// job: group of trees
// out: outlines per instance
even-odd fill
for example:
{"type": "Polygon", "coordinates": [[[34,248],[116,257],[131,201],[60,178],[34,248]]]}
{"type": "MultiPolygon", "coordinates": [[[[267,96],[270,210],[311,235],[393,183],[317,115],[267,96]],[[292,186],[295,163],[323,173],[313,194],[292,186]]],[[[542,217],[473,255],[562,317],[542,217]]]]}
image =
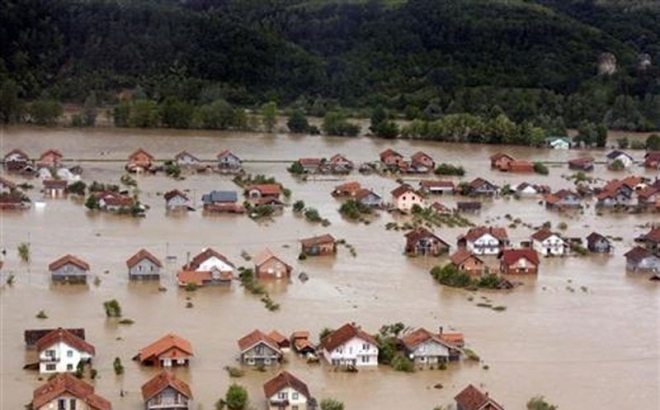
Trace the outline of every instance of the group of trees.
{"type": "MultiPolygon", "coordinates": [[[[30,118],[38,123],[49,123],[53,106],[37,104],[30,112],[24,104],[35,100],[83,103],[94,90],[98,104],[118,106],[119,122],[140,127],[155,123],[168,127],[244,128],[246,117],[239,112],[230,113],[224,104],[261,111],[261,104],[272,101],[321,118],[338,106],[380,108],[374,111],[370,132],[387,138],[397,134],[391,114],[428,121],[455,114],[469,114],[483,118],[494,118],[493,109],[517,123],[528,121],[542,127],[550,121],[577,128],[582,121],[628,130],[660,130],[660,86],[654,61],[660,60],[660,8],[642,6],[623,10],[618,3],[546,0],[520,2],[433,0],[342,2],[212,0],[183,2],[175,0],[121,2],[51,0],[5,0],[0,12],[0,121],[7,122],[30,118]],[[619,61],[616,74],[597,76],[596,64],[599,52],[612,52],[619,61]],[[129,89],[144,94],[130,108],[119,102],[129,89]],[[647,53],[652,64],[640,66],[636,60],[639,53],[647,53]]],[[[331,132],[347,136],[356,130],[333,117],[328,126],[340,125],[331,132]]],[[[71,121],[83,125],[93,122],[93,116],[84,115],[71,121]]],[[[297,130],[304,130],[304,123],[292,123],[297,130]]],[[[272,131],[276,122],[261,124],[272,131]]]]}

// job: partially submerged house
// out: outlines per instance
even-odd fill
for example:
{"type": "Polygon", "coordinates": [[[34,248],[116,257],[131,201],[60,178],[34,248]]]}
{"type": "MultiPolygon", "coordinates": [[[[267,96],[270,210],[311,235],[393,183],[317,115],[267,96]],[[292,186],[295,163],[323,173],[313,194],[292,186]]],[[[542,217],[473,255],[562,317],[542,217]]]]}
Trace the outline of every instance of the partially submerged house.
{"type": "Polygon", "coordinates": [[[660,169],[660,151],[650,151],[652,152],[647,152],[644,157],[644,167],[648,169],[653,169],[657,170],[660,169]]]}
{"type": "Polygon", "coordinates": [[[61,179],[45,179],[42,181],[43,187],[43,192],[45,196],[52,197],[61,197],[65,195],[67,191],[68,181],[61,179]]]}
{"type": "Polygon", "coordinates": [[[402,212],[406,213],[410,212],[412,208],[416,205],[422,207],[424,204],[424,200],[422,196],[417,192],[409,185],[404,184],[391,191],[392,199],[394,207],[398,210],[402,212]]]}
{"type": "Polygon", "coordinates": [[[335,154],[326,161],[325,165],[331,173],[335,173],[344,174],[348,173],[354,169],[354,163],[341,154],[335,154]]]}
{"type": "Polygon", "coordinates": [[[505,249],[499,257],[500,261],[500,272],[507,274],[537,274],[540,262],[538,254],[534,249],[505,249]]]}
{"type": "Polygon", "coordinates": [[[32,162],[27,154],[23,151],[19,149],[13,149],[4,155],[3,161],[6,171],[20,171],[24,170],[27,166],[32,164],[32,162]]]}
{"type": "Polygon", "coordinates": [[[457,243],[458,247],[463,247],[472,253],[479,255],[496,255],[510,245],[506,228],[501,227],[483,226],[477,226],[469,229],[466,234],[459,236],[457,243]]]}
{"type": "Polygon", "coordinates": [[[59,166],[61,163],[63,158],[63,154],[59,150],[51,148],[43,152],[40,156],[38,163],[40,166],[55,167],[59,166]]]}
{"type": "Polygon", "coordinates": [[[237,341],[240,352],[240,360],[242,364],[253,366],[269,366],[278,364],[282,358],[283,354],[275,341],[259,330],[255,330],[237,341]]]}
{"type": "Polygon", "coordinates": [[[460,272],[464,272],[471,276],[481,276],[485,272],[486,268],[484,261],[465,248],[459,248],[455,253],[450,256],[450,263],[460,272]]]}
{"type": "Polygon", "coordinates": [[[301,252],[308,256],[331,255],[336,254],[336,240],[332,235],[328,234],[323,234],[325,235],[316,236],[309,238],[303,239],[299,242],[301,242],[301,252]]]}
{"type": "Polygon", "coordinates": [[[660,257],[656,255],[644,248],[636,246],[624,254],[626,261],[626,269],[633,272],[651,272],[660,270],[660,257]]]}
{"type": "Polygon", "coordinates": [[[504,407],[491,398],[487,392],[483,392],[471,384],[465,388],[454,398],[456,405],[456,410],[504,410],[504,407]]]}
{"type": "Polygon", "coordinates": [[[135,199],[127,195],[112,191],[100,191],[93,194],[98,202],[99,209],[108,212],[123,212],[133,207],[136,204],[135,199]]]}
{"type": "Polygon", "coordinates": [[[285,370],[273,378],[269,380],[263,385],[263,389],[265,396],[268,410],[314,410],[316,407],[316,400],[312,397],[306,384],[301,380],[285,370]]]}
{"type": "Polygon", "coordinates": [[[291,273],[293,268],[278,257],[268,248],[266,248],[254,257],[255,271],[255,277],[259,279],[290,279],[291,273]]]}
{"type": "Polygon", "coordinates": [[[611,241],[604,236],[596,232],[592,232],[591,234],[586,237],[588,250],[595,253],[606,253],[608,254],[612,252],[614,248],[611,241]]]}
{"type": "Polygon", "coordinates": [[[616,162],[620,163],[623,168],[626,169],[632,166],[634,162],[633,157],[625,152],[618,150],[614,150],[607,154],[606,159],[607,163],[607,167],[611,169],[616,162]]]}
{"type": "Polygon", "coordinates": [[[380,156],[380,161],[385,167],[390,168],[406,169],[408,165],[404,159],[403,155],[391,149],[388,149],[380,153],[379,158],[380,156]]]}
{"type": "Polygon", "coordinates": [[[74,372],[77,370],[80,363],[89,363],[95,355],[95,348],[82,337],[66,329],[61,328],[57,328],[44,335],[36,341],[35,346],[38,353],[39,361],[39,372],[44,374],[53,373],[74,372]]]}
{"type": "Polygon", "coordinates": [[[412,255],[437,256],[448,253],[450,249],[450,245],[446,242],[423,226],[421,226],[405,234],[406,239],[405,254],[412,255]]]}
{"type": "Polygon", "coordinates": [[[335,366],[346,367],[369,367],[378,365],[378,344],[374,337],[364,331],[358,326],[351,323],[347,323],[321,340],[320,347],[323,357],[331,364],[335,366]]]}
{"type": "Polygon", "coordinates": [[[440,334],[434,334],[423,328],[419,328],[412,332],[407,334],[400,338],[402,344],[407,357],[414,361],[415,365],[419,367],[433,366],[437,364],[460,359],[461,353],[461,349],[443,339],[440,334]]]}
{"type": "Polygon", "coordinates": [[[648,232],[640,237],[642,243],[644,243],[646,248],[652,252],[656,253],[660,253],[660,226],[656,226],[651,228],[648,232]]]}
{"type": "Polygon", "coordinates": [[[592,170],[593,172],[595,159],[590,156],[580,156],[582,157],[575,158],[568,161],[568,165],[569,169],[574,170],[587,172],[592,170]]]}
{"type": "Polygon", "coordinates": [[[362,189],[360,183],[355,181],[351,181],[337,186],[335,188],[331,193],[332,196],[336,198],[353,198],[358,191],[362,189]]]}
{"type": "Polygon", "coordinates": [[[509,163],[515,160],[514,157],[506,153],[498,152],[490,157],[491,167],[495,169],[501,170],[508,167],[509,163]]]}
{"type": "Polygon", "coordinates": [[[95,394],[93,386],[67,373],[60,373],[51,378],[44,384],[34,390],[32,400],[29,405],[32,410],[112,410],[112,406],[110,402],[99,395],[95,394]]]}
{"type": "Polygon", "coordinates": [[[498,186],[482,178],[476,178],[467,184],[468,192],[462,192],[465,194],[475,196],[496,196],[498,192],[498,186]]]}
{"type": "Polygon", "coordinates": [[[457,212],[462,213],[477,213],[481,211],[482,207],[482,203],[478,201],[458,201],[456,204],[456,208],[457,212]]]}
{"type": "Polygon", "coordinates": [[[154,164],[155,159],[154,156],[149,153],[142,148],[138,148],[137,150],[130,154],[128,158],[128,162],[124,168],[129,172],[144,172],[150,170],[154,164]]]}
{"type": "Polygon", "coordinates": [[[383,202],[382,197],[378,195],[371,190],[367,189],[360,189],[354,193],[354,199],[359,202],[363,205],[373,208],[379,208],[383,207],[383,202]]]}
{"type": "Polygon", "coordinates": [[[86,283],[90,267],[88,263],[77,257],[70,254],[67,254],[50,263],[48,267],[50,273],[53,281],[61,282],[86,283]]]}
{"type": "Polygon", "coordinates": [[[272,330],[267,336],[273,340],[282,351],[282,352],[286,352],[290,351],[291,345],[291,341],[285,336],[276,330],[272,330]]]}
{"type": "Polygon", "coordinates": [[[205,211],[214,212],[241,213],[245,211],[243,205],[238,202],[238,195],[236,191],[220,191],[214,190],[209,193],[202,196],[203,207],[205,211]]]}
{"type": "Polygon", "coordinates": [[[224,150],[216,155],[217,160],[218,168],[220,172],[233,173],[242,171],[242,161],[239,157],[228,150],[224,150]]]}
{"type": "Polygon", "coordinates": [[[160,275],[160,271],[163,267],[161,261],[156,257],[145,249],[141,249],[129,258],[126,262],[128,270],[129,279],[159,279],[160,275]]]}
{"type": "Polygon", "coordinates": [[[429,207],[431,209],[435,212],[440,215],[449,215],[453,213],[453,210],[447,206],[437,201],[432,203],[429,207]]]}
{"type": "Polygon", "coordinates": [[[453,181],[447,180],[423,180],[419,183],[421,191],[430,194],[438,195],[447,194],[454,194],[455,190],[455,185],[453,181]]]}
{"type": "Polygon", "coordinates": [[[199,158],[195,156],[184,150],[178,153],[174,157],[174,161],[178,166],[183,167],[193,167],[198,166],[201,162],[199,158]]]}
{"type": "Polygon", "coordinates": [[[260,203],[266,199],[272,199],[279,200],[280,196],[282,192],[282,188],[280,184],[261,184],[257,185],[252,185],[246,188],[245,192],[248,200],[256,204],[260,203]]]}
{"type": "Polygon", "coordinates": [[[194,355],[191,343],[187,340],[175,334],[170,333],[141,349],[137,355],[133,359],[139,361],[141,365],[148,366],[162,367],[187,366],[194,355]]]}
{"type": "Polygon", "coordinates": [[[432,172],[435,168],[435,162],[431,156],[424,152],[418,151],[411,156],[410,165],[410,171],[417,173],[425,173],[432,172]]]}
{"type": "Polygon", "coordinates": [[[190,200],[185,193],[176,189],[167,192],[163,196],[165,200],[166,204],[166,209],[169,211],[187,211],[190,207],[190,200]]]}
{"type": "Polygon", "coordinates": [[[546,138],[546,145],[553,149],[557,149],[566,150],[571,148],[572,142],[570,137],[566,136],[553,136],[546,138]]]}
{"type": "Polygon", "coordinates": [[[304,173],[311,174],[317,173],[321,171],[321,166],[323,162],[321,158],[299,158],[297,162],[298,162],[304,173]]]}
{"type": "Polygon", "coordinates": [[[201,287],[212,285],[222,285],[227,286],[231,285],[234,275],[235,266],[223,255],[211,248],[205,248],[202,252],[191,259],[177,274],[177,279],[178,285],[182,287],[191,286],[201,287]]]}
{"type": "Polygon", "coordinates": [[[572,191],[566,189],[562,189],[554,193],[549,193],[544,196],[545,205],[546,209],[554,209],[562,211],[572,209],[578,209],[582,208],[581,197],[576,193],[572,191]]]}
{"type": "Polygon", "coordinates": [[[189,385],[175,376],[171,371],[162,371],[151,379],[141,386],[142,397],[145,405],[145,410],[187,410],[191,409],[193,396],[189,385]]]}
{"type": "Polygon", "coordinates": [[[296,331],[292,333],[290,338],[294,349],[297,353],[305,355],[310,354],[316,354],[316,346],[311,340],[309,331],[296,331]]]}
{"type": "Polygon", "coordinates": [[[548,229],[541,229],[531,235],[531,242],[532,248],[542,256],[564,256],[568,254],[570,250],[569,244],[558,234],[553,232],[548,229]]]}

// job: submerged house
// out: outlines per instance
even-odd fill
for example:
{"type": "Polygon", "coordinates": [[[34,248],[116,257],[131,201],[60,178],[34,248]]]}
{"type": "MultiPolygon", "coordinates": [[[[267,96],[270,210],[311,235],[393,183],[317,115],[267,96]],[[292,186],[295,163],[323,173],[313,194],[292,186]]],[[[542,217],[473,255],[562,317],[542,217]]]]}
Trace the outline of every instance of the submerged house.
{"type": "Polygon", "coordinates": [[[515,158],[508,154],[499,152],[490,157],[491,167],[492,168],[500,170],[507,168],[512,161],[515,161],[515,158]]]}
{"type": "Polygon", "coordinates": [[[541,229],[531,235],[531,242],[532,248],[542,256],[564,256],[568,254],[570,250],[569,244],[558,234],[546,229],[541,229]]]}
{"type": "Polygon", "coordinates": [[[404,184],[391,191],[392,199],[395,208],[404,213],[410,212],[412,208],[416,205],[420,207],[424,205],[424,200],[422,196],[418,193],[410,186],[404,184]]]}
{"type": "Polygon", "coordinates": [[[293,268],[273,253],[270,249],[266,248],[254,257],[255,271],[255,277],[259,279],[290,279],[291,273],[293,268]]]}
{"type": "Polygon", "coordinates": [[[614,248],[610,240],[604,236],[596,232],[593,232],[586,238],[587,242],[587,247],[589,251],[596,253],[611,253],[614,248]]]}
{"type": "Polygon", "coordinates": [[[3,162],[5,167],[7,171],[20,171],[24,170],[27,166],[32,164],[32,163],[28,155],[23,151],[19,149],[13,149],[4,155],[3,162]]]}
{"type": "Polygon", "coordinates": [[[648,169],[653,169],[657,170],[660,169],[660,151],[652,151],[646,153],[644,159],[644,167],[648,169]]]}
{"type": "Polygon", "coordinates": [[[159,279],[161,270],[163,266],[159,259],[145,249],[140,249],[137,253],[131,256],[126,262],[128,270],[129,279],[159,279]]]}
{"type": "Polygon", "coordinates": [[[61,197],[65,195],[67,191],[68,182],[66,180],[58,179],[45,179],[42,181],[43,187],[43,191],[45,196],[54,197],[61,197]]]}
{"type": "Polygon", "coordinates": [[[446,242],[423,226],[420,226],[405,235],[406,240],[405,253],[409,255],[420,255],[437,256],[448,253],[450,249],[450,245],[446,242]]]}
{"type": "Polygon", "coordinates": [[[470,384],[457,395],[455,396],[456,410],[504,410],[504,407],[491,398],[487,392],[483,392],[470,384]]]}
{"type": "Polygon", "coordinates": [[[190,201],[187,195],[181,191],[174,189],[176,190],[169,191],[163,195],[166,202],[166,209],[169,211],[187,211],[190,207],[190,201]]]}
{"type": "Polygon", "coordinates": [[[433,171],[435,168],[435,162],[431,156],[421,151],[419,151],[411,156],[410,167],[413,172],[420,173],[427,173],[433,171]]]}
{"type": "Polygon", "coordinates": [[[644,248],[636,246],[624,254],[626,261],[626,269],[633,272],[651,272],[660,270],[660,257],[656,255],[644,248]]]}
{"type": "Polygon", "coordinates": [[[470,228],[466,234],[459,236],[457,243],[458,247],[463,247],[472,253],[479,255],[496,255],[510,245],[506,228],[500,227],[495,227],[477,226],[479,227],[470,228]]]}
{"type": "Polygon", "coordinates": [[[237,341],[240,352],[240,360],[242,364],[253,366],[269,366],[278,364],[282,358],[283,354],[277,343],[268,336],[259,330],[255,330],[237,341]]]}
{"type": "Polygon", "coordinates": [[[73,255],[67,254],[49,264],[48,268],[51,274],[53,281],[60,282],[86,283],[90,268],[89,264],[73,255]]]}
{"type": "Polygon", "coordinates": [[[530,249],[505,249],[499,257],[500,261],[500,271],[505,274],[537,274],[540,261],[537,251],[530,249]]]}
{"type": "Polygon", "coordinates": [[[177,281],[180,287],[184,287],[190,285],[200,287],[210,285],[230,285],[233,279],[235,267],[225,256],[210,248],[206,248],[185,265],[181,268],[183,269],[177,273],[177,281]]]}
{"type": "Polygon", "coordinates": [[[237,172],[242,170],[242,160],[237,156],[228,150],[224,150],[216,155],[217,160],[218,168],[221,172],[237,172]]]}
{"type": "Polygon", "coordinates": [[[336,186],[335,188],[331,193],[332,196],[336,198],[351,198],[355,196],[356,192],[362,189],[360,183],[355,181],[351,181],[353,182],[349,182],[336,186]]]}
{"type": "Polygon", "coordinates": [[[383,202],[382,197],[378,195],[371,190],[367,189],[360,189],[354,193],[354,199],[359,202],[363,205],[373,208],[379,208],[383,207],[383,202]]]}
{"type": "Polygon", "coordinates": [[[447,180],[423,180],[419,183],[421,191],[426,193],[439,195],[446,194],[454,194],[455,190],[455,185],[453,181],[447,180]]]}
{"type": "Polygon", "coordinates": [[[218,191],[214,190],[209,193],[202,196],[203,207],[205,211],[213,212],[217,212],[240,213],[244,212],[244,207],[238,203],[238,195],[236,191],[218,191]]]}
{"type": "Polygon", "coordinates": [[[178,378],[172,373],[168,371],[163,371],[142,385],[141,390],[143,399],[145,406],[145,410],[187,410],[191,409],[192,403],[192,393],[188,384],[178,378]]]}
{"type": "Polygon", "coordinates": [[[569,169],[588,172],[589,171],[593,171],[595,159],[590,156],[585,156],[581,157],[575,158],[568,161],[568,165],[569,169]]]}
{"type": "Polygon", "coordinates": [[[149,153],[142,148],[138,148],[137,150],[130,154],[128,158],[128,162],[125,167],[126,170],[130,172],[144,172],[150,170],[154,164],[155,158],[149,153]]]}
{"type": "Polygon", "coordinates": [[[607,154],[606,159],[608,168],[612,168],[616,162],[622,163],[621,164],[624,169],[628,168],[633,165],[634,161],[633,157],[625,152],[618,150],[614,150],[607,154]]]}
{"type": "Polygon", "coordinates": [[[56,167],[59,166],[63,158],[63,154],[59,150],[55,149],[49,149],[42,153],[39,159],[38,164],[42,166],[56,167]]]}
{"type": "Polygon", "coordinates": [[[423,328],[419,328],[412,332],[407,334],[400,339],[407,357],[414,361],[415,365],[419,367],[432,366],[437,364],[460,359],[461,353],[461,349],[443,339],[441,334],[434,334],[423,328]]]}
{"type": "Polygon", "coordinates": [[[53,373],[74,372],[76,371],[80,363],[89,363],[95,355],[95,348],[82,337],[66,329],[60,328],[51,331],[40,338],[36,341],[35,346],[39,356],[39,372],[43,374],[53,373]]]}
{"type": "Polygon", "coordinates": [[[174,156],[174,161],[178,166],[183,167],[190,167],[197,166],[201,163],[200,159],[186,151],[181,151],[174,156]]]}
{"type": "Polygon", "coordinates": [[[320,347],[323,357],[331,364],[335,366],[346,367],[369,367],[378,365],[378,342],[369,334],[353,323],[347,323],[321,340],[320,347]]]}
{"type": "Polygon", "coordinates": [[[34,390],[32,400],[29,405],[32,410],[112,410],[112,406],[110,402],[99,395],[95,394],[93,386],[67,373],[60,373],[50,379],[44,384],[34,390]]]}
{"type": "Polygon", "coordinates": [[[484,261],[465,248],[459,248],[455,253],[450,256],[450,263],[460,272],[464,272],[471,276],[481,276],[486,271],[486,267],[484,261]]]}
{"type": "Polygon", "coordinates": [[[164,367],[183,366],[187,366],[192,358],[193,354],[191,343],[187,340],[175,334],[170,333],[141,349],[137,355],[133,359],[139,361],[141,365],[146,366],[164,367]]]}
{"type": "Polygon", "coordinates": [[[316,400],[312,397],[306,384],[301,380],[285,370],[273,378],[269,380],[263,385],[263,389],[265,396],[268,410],[312,410],[316,409],[316,400]]]}
{"type": "Polygon", "coordinates": [[[301,252],[307,256],[332,255],[336,253],[336,240],[332,235],[328,234],[322,235],[304,239],[301,240],[301,252]]]}
{"type": "Polygon", "coordinates": [[[467,188],[469,192],[463,192],[463,194],[471,195],[476,196],[496,196],[498,192],[498,186],[482,178],[477,178],[468,183],[467,188]]]}

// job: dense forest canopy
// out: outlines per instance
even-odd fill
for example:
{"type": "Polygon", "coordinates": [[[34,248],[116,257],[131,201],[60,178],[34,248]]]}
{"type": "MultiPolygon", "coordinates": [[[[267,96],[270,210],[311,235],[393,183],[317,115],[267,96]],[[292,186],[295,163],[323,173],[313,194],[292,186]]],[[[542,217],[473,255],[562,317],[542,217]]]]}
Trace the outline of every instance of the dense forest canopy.
{"type": "Polygon", "coordinates": [[[463,113],[494,117],[503,112],[515,121],[534,120],[536,124],[557,120],[574,127],[584,120],[617,128],[643,130],[660,129],[660,8],[652,1],[575,0],[131,0],[0,0],[0,94],[15,91],[20,100],[49,99],[82,103],[93,91],[103,103],[115,103],[121,90],[137,90],[158,103],[172,98],[194,105],[208,104],[220,98],[237,105],[256,106],[270,100],[315,113],[315,107],[341,106],[354,108],[383,106],[412,118],[434,119],[446,114],[463,113]],[[604,52],[616,58],[616,72],[598,76],[598,60],[604,52]]]}

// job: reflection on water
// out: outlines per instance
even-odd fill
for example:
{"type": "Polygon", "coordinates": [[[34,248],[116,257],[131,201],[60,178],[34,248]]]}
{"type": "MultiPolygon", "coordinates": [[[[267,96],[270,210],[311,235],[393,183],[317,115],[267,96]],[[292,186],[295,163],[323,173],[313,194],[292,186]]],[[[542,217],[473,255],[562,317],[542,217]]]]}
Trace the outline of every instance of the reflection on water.
{"type": "MultiPolygon", "coordinates": [[[[22,339],[23,329],[47,327],[85,327],[89,341],[96,346],[97,391],[112,401],[116,409],[141,409],[140,387],[156,370],[140,368],[131,359],[139,349],[171,330],[191,340],[196,354],[190,369],[177,369],[177,375],[191,383],[198,408],[210,409],[231,382],[223,367],[237,364],[237,339],[255,328],[287,334],[307,328],[315,336],[322,329],[354,320],[373,333],[383,324],[399,321],[411,326],[455,328],[465,333],[469,345],[482,356],[484,364],[463,363],[445,370],[402,374],[383,368],[351,374],[334,372],[326,365],[309,365],[290,354],[284,367],[306,381],[316,398],[337,397],[351,409],[429,409],[449,402],[468,383],[480,384],[508,408],[523,408],[528,398],[541,393],[564,409],[621,408],[656,409],[660,407],[659,309],[660,299],[656,283],[625,273],[623,255],[654,216],[637,215],[596,215],[592,208],[565,217],[548,212],[534,199],[492,201],[472,221],[507,226],[506,213],[534,225],[568,223],[567,235],[584,237],[594,230],[620,238],[613,256],[543,260],[538,278],[519,278],[523,285],[510,292],[474,292],[438,287],[426,272],[439,261],[431,258],[405,258],[403,232],[384,230],[393,217],[382,214],[369,225],[346,222],[336,213],[340,203],[328,195],[334,186],[353,178],[386,198],[397,183],[392,179],[354,174],[346,178],[317,177],[307,183],[294,180],[286,172],[287,163],[246,163],[247,172],[273,175],[293,191],[293,199],[302,199],[332,223],[326,228],[308,223],[287,210],[269,223],[256,223],[243,216],[204,216],[200,210],[182,215],[166,215],[162,193],[174,188],[189,189],[198,206],[202,194],[214,189],[237,189],[228,176],[190,175],[181,183],[163,176],[137,176],[141,200],[152,208],[144,220],[90,213],[75,199],[41,199],[38,181],[28,195],[47,204],[42,211],[4,212],[1,219],[0,246],[8,252],[1,272],[3,284],[9,274],[16,275],[15,285],[0,290],[2,314],[2,408],[17,409],[30,400],[32,389],[38,385],[37,374],[22,370],[27,358],[22,339]],[[265,285],[275,302],[282,306],[279,312],[268,312],[256,296],[248,294],[235,282],[231,288],[215,287],[188,293],[176,287],[175,272],[187,259],[209,245],[240,266],[252,266],[240,256],[244,251],[252,255],[267,247],[295,268],[290,282],[265,285]],[[46,265],[66,253],[73,253],[90,263],[92,274],[87,286],[51,285],[46,265]],[[161,282],[129,283],[125,260],[142,247],[160,257],[165,266],[161,282]],[[341,246],[336,256],[298,261],[299,239],[327,232],[355,246],[357,257],[341,246]],[[115,297],[134,325],[123,325],[105,318],[102,302],[115,297]],[[27,266],[19,261],[16,248],[20,242],[30,242],[32,260],[27,266]],[[115,377],[111,364],[115,357],[121,357],[127,373],[115,377]],[[503,313],[475,306],[484,300],[507,308],[503,313]],[[42,308],[50,318],[41,321],[34,316],[42,308]],[[301,271],[310,277],[303,283],[297,278],[301,271]]],[[[292,160],[302,156],[330,156],[339,152],[358,162],[374,160],[388,146],[406,155],[423,149],[439,162],[462,163],[470,179],[481,175],[500,185],[527,181],[545,184],[557,189],[566,186],[564,167],[551,167],[550,177],[501,174],[489,170],[487,158],[502,147],[377,140],[208,132],[12,128],[2,133],[2,153],[20,147],[33,156],[52,146],[60,149],[66,158],[122,160],[139,146],[163,160],[184,149],[208,161],[225,148],[246,159],[292,160]]],[[[83,162],[83,180],[118,183],[123,171],[123,163],[83,162]]],[[[578,155],[572,152],[509,147],[505,150],[522,159],[561,161],[578,155]]],[[[275,373],[250,371],[239,382],[248,388],[253,407],[265,407],[261,384],[275,373]]],[[[463,229],[442,227],[435,232],[452,245],[463,229]]],[[[513,243],[528,240],[531,230],[521,227],[508,230],[513,243]]],[[[596,176],[603,178],[618,176],[598,166],[596,176]]],[[[450,206],[456,202],[451,196],[439,199],[450,206]]],[[[601,161],[606,152],[589,152],[601,161]]]]}

